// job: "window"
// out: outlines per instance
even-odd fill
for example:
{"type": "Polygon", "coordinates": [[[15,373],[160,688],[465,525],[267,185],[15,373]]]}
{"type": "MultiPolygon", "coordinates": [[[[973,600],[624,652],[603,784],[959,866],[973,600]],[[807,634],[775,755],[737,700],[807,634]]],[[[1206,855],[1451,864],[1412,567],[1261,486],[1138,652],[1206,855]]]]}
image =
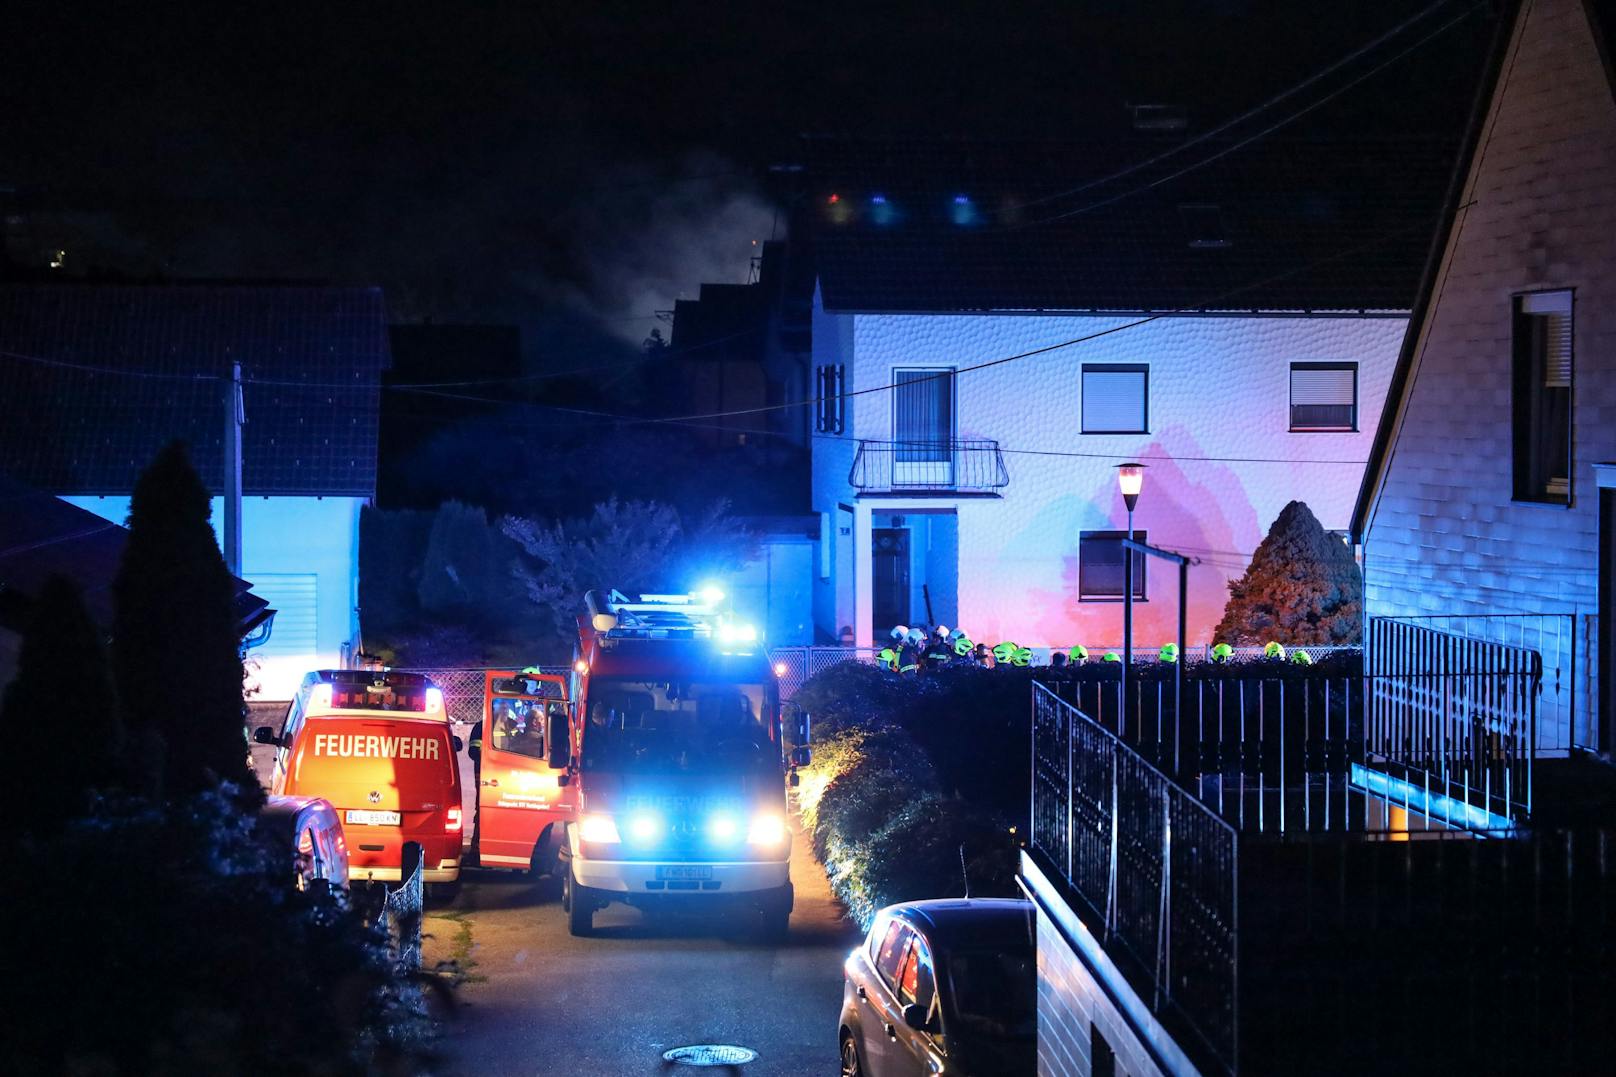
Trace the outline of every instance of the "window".
{"type": "Polygon", "coordinates": [[[490,711],[492,720],[490,734],[493,748],[535,758],[543,758],[545,754],[544,735],[544,705],[538,701],[497,697],[490,702],[490,711]]]}
{"type": "Polygon", "coordinates": [[[916,941],[910,948],[902,966],[898,981],[898,993],[900,1005],[916,1004],[929,1011],[934,993],[934,981],[930,959],[925,947],[916,935],[916,941]]]}
{"type": "MultiPolygon", "coordinates": [[[[1085,531],[1080,534],[1079,567],[1079,599],[1090,601],[1121,601],[1124,596],[1124,568],[1122,540],[1128,536],[1122,531],[1085,531]]],[[[1133,588],[1135,601],[1146,600],[1146,556],[1134,551],[1133,558],[1133,588]]],[[[1133,537],[1140,543],[1147,542],[1147,532],[1137,529],[1133,537]]]]}
{"type": "Polygon", "coordinates": [[[816,418],[816,433],[843,434],[845,425],[844,401],[845,383],[845,365],[835,364],[816,367],[816,388],[815,395],[818,399],[816,418]]]}
{"type": "Polygon", "coordinates": [[[888,927],[880,948],[876,955],[875,966],[882,978],[890,985],[894,985],[898,982],[901,965],[906,955],[909,941],[912,933],[901,921],[893,920],[888,927]]]}
{"type": "Polygon", "coordinates": [[[906,369],[894,369],[894,412],[893,427],[897,463],[949,461],[954,427],[954,369],[906,369]]]}
{"type": "Polygon", "coordinates": [[[1518,295],[1514,301],[1513,334],[1513,496],[1515,500],[1568,505],[1570,500],[1573,351],[1572,292],[1560,291],[1518,295]]]}
{"type": "Polygon", "coordinates": [[[1294,432],[1309,431],[1353,431],[1357,429],[1356,363],[1299,362],[1291,364],[1290,381],[1290,430],[1294,432]]]}
{"type": "Polygon", "coordinates": [[[1148,433],[1148,366],[1111,364],[1104,365],[1084,364],[1082,370],[1081,420],[1083,433],[1148,433]]]}

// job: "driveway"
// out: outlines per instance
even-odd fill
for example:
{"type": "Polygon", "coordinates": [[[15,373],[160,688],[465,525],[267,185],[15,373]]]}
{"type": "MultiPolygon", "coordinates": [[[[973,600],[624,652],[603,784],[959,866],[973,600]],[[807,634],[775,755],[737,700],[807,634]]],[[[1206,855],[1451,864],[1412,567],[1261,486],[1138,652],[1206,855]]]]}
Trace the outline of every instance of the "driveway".
{"type": "Polygon", "coordinates": [[[841,999],[843,959],[859,937],[830,893],[825,876],[797,833],[791,867],[797,901],[787,942],[767,946],[746,937],[736,925],[703,917],[646,917],[621,905],[596,913],[597,938],[571,938],[554,887],[547,879],[536,885],[511,874],[471,873],[456,905],[429,918],[425,928],[435,936],[427,953],[460,954],[470,971],[458,1017],[446,1027],[443,1047],[449,1072],[468,1075],[511,1074],[628,1075],[685,1072],[661,1060],[670,1047],[706,1043],[737,1044],[757,1051],[757,1061],[729,1072],[748,1077],[833,1074],[837,1067],[836,1023],[841,999]]]}

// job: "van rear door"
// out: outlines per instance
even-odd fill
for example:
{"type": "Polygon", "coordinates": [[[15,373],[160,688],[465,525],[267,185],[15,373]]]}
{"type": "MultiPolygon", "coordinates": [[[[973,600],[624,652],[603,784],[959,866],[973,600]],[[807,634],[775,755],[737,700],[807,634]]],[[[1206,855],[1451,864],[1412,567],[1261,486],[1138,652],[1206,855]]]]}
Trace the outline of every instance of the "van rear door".
{"type": "Polygon", "coordinates": [[[404,841],[421,841],[429,858],[458,858],[459,833],[446,834],[446,810],[460,807],[458,771],[448,724],[444,721],[387,717],[346,716],[309,718],[293,747],[287,779],[287,792],[323,797],[334,805],[346,831],[352,867],[376,865],[395,867],[400,863],[404,841]]]}

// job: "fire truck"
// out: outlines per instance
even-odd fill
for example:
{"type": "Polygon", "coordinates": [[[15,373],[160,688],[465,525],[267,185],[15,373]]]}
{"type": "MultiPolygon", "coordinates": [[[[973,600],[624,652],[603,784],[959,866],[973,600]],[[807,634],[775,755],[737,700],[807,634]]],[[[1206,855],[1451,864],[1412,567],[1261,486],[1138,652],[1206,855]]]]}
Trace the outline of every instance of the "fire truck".
{"type": "Polygon", "coordinates": [[[523,870],[537,876],[553,869],[565,822],[575,813],[568,677],[529,669],[486,671],[483,711],[468,750],[476,768],[477,790],[473,848],[479,867],[523,870]]]}
{"type": "Polygon", "coordinates": [[[627,594],[615,591],[587,595],[588,615],[581,616],[573,680],[575,706],[573,772],[576,778],[577,814],[566,826],[566,841],[561,850],[562,899],[572,935],[589,936],[595,912],[616,901],[638,907],[737,908],[755,916],[765,938],[785,935],[794,900],[789,871],[791,836],[786,817],[786,787],[809,757],[806,746],[787,752],[782,734],[781,702],[775,673],[756,631],[720,610],[720,594],[627,594]]]}

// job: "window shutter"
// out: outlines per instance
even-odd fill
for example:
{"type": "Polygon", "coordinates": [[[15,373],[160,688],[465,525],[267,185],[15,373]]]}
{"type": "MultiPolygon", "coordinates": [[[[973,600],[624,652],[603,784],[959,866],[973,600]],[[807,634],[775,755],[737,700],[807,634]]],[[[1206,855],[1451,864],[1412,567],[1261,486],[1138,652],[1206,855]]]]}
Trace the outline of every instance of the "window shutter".
{"type": "Polygon", "coordinates": [[[1293,429],[1351,429],[1356,426],[1355,405],[1356,366],[1351,364],[1332,365],[1298,364],[1291,367],[1291,425],[1293,429]]]}
{"type": "Polygon", "coordinates": [[[1143,370],[1112,370],[1084,368],[1082,385],[1082,430],[1091,433],[1120,432],[1146,432],[1146,390],[1148,373],[1143,370]]]}
{"type": "Polygon", "coordinates": [[[1570,388],[1572,373],[1572,322],[1571,293],[1566,291],[1527,294],[1521,297],[1521,313],[1540,316],[1544,340],[1544,388],[1570,388]]]}
{"type": "Polygon", "coordinates": [[[253,593],[267,601],[276,612],[269,640],[252,653],[260,657],[313,656],[317,651],[317,574],[286,574],[250,572],[253,593]]]}

